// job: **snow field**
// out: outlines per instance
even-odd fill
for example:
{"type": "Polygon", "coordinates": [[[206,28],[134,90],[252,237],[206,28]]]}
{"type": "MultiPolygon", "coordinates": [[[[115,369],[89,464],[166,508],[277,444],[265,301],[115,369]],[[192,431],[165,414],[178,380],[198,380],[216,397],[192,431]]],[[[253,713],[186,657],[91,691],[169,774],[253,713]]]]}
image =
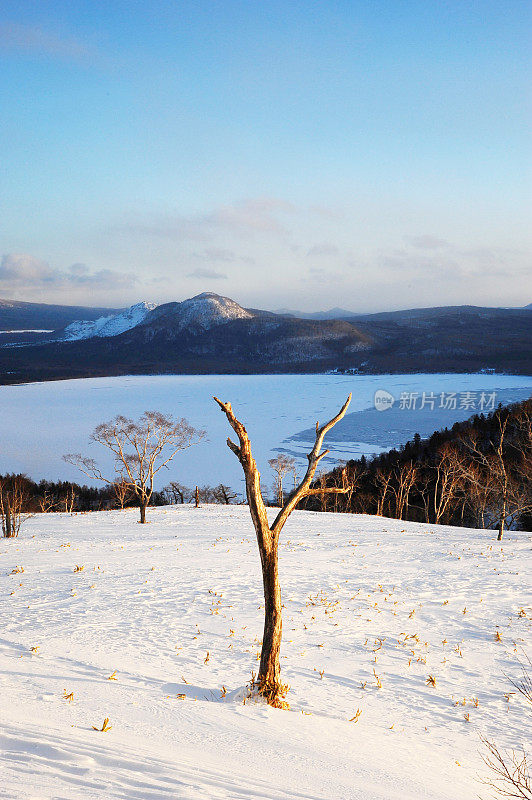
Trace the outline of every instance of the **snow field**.
{"type": "Polygon", "coordinates": [[[180,506],[149,510],[149,525],[137,524],[137,511],[38,515],[26,522],[19,539],[0,542],[0,594],[4,611],[0,648],[0,797],[13,799],[146,798],[251,798],[329,800],[340,798],[466,800],[486,795],[477,777],[486,776],[479,733],[508,749],[527,745],[530,717],[509,679],[519,677],[519,656],[531,649],[531,535],[511,533],[501,546],[492,532],[423,525],[367,516],[294,512],[281,535],[280,568],[284,607],[282,677],[289,685],[290,712],[242,701],[242,688],[257,668],[263,622],[262,587],[258,552],[247,507],[180,506]],[[107,716],[112,729],[106,733],[95,731],[107,716]]]}

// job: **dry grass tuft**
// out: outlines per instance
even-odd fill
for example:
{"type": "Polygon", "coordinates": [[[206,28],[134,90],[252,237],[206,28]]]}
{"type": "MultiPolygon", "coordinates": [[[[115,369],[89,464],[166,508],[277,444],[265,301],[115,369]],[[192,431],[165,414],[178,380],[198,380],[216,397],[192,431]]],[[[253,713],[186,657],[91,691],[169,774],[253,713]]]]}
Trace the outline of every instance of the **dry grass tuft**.
{"type": "Polygon", "coordinates": [[[103,722],[103,724],[101,728],[95,727],[97,726],[92,726],[92,729],[99,732],[107,732],[112,729],[112,728],[113,727],[108,725],[109,721],[109,718],[105,718],[103,722]]]}

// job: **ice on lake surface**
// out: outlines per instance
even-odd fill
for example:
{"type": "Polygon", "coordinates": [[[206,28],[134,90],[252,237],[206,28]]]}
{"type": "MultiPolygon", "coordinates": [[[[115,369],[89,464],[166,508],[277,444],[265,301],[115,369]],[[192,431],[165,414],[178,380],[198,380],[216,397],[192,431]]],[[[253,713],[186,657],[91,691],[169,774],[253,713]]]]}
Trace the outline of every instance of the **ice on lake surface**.
{"type": "Polygon", "coordinates": [[[500,375],[421,374],[361,376],[313,374],[309,375],[135,376],[60,381],[0,387],[0,472],[24,472],[34,478],[85,480],[76,469],[62,460],[63,454],[71,452],[90,454],[112,473],[112,460],[101,446],[89,444],[89,436],[96,425],[118,414],[137,417],[147,408],[186,417],[193,425],[207,430],[207,437],[201,444],[178,455],[160,478],[159,487],[175,479],[189,485],[226,483],[241,491],[243,484],[240,466],[225,444],[227,437],[232,433],[223,414],[213,401],[213,394],[230,403],[249,432],[255,456],[268,484],[272,477],[266,461],[280,451],[295,455],[301,473],[304,468],[316,420],[323,423],[337,412],[349,392],[354,394],[348,415],[329,436],[326,445],[331,451],[322,465],[331,467],[339,460],[372,454],[401,444],[418,432],[427,437],[432,431],[469,417],[479,409],[481,392],[497,394],[495,404],[513,402],[531,396],[532,377],[500,375]],[[439,396],[434,409],[406,411],[399,408],[400,393],[416,393],[457,393],[457,408],[453,412],[438,408],[439,396]],[[378,413],[374,407],[374,395],[377,390],[389,391],[395,398],[394,407],[378,413]],[[475,408],[460,408],[460,395],[464,392],[475,393],[475,408]]]}

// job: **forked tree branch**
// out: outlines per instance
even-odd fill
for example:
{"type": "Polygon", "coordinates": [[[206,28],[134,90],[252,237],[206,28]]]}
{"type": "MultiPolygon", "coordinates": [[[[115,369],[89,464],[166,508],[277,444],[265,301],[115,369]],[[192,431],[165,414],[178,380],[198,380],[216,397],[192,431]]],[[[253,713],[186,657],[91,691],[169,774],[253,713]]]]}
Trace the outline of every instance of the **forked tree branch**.
{"type": "MultiPolygon", "coordinates": [[[[286,502],[279,512],[269,530],[272,535],[272,545],[276,541],[288,517],[305,496],[325,493],[336,494],[348,493],[349,488],[327,487],[318,490],[310,488],[319,462],[329,451],[320,452],[325,435],[342,419],[346,412],[352,397],[351,392],[346,401],[336,416],[321,427],[316,422],[316,435],[314,445],[311,451],[307,456],[308,466],[306,473],[299,485],[286,502]]],[[[237,435],[239,442],[239,447],[231,439],[227,439],[227,445],[235,454],[242,465],[246,480],[247,497],[254,523],[256,516],[261,517],[260,522],[264,524],[266,513],[260,490],[260,475],[251,451],[251,446],[247,432],[244,426],[235,416],[230,403],[225,403],[214,396],[215,401],[226,415],[229,423],[237,435]]]]}
{"type": "MultiPolygon", "coordinates": [[[[316,422],[316,436],[313,448],[307,456],[308,462],[308,467],[306,473],[298,487],[292,494],[278,514],[271,528],[272,532],[276,538],[279,536],[281,530],[289,516],[301,500],[309,494],[310,488],[319,462],[329,451],[320,452],[326,433],[334,427],[344,416],[351,401],[352,395],[350,392],[346,401],[336,416],[321,427],[316,422]]],[[[343,489],[332,493],[346,493],[348,490],[348,486],[343,489]]]]}

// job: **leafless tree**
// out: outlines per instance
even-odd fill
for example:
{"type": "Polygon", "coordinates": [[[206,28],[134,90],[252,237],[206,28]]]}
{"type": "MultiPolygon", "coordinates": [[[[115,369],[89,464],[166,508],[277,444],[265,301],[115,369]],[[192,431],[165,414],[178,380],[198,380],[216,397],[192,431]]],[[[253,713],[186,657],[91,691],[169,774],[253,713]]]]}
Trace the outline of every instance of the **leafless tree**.
{"type": "Polygon", "coordinates": [[[112,487],[115,498],[119,505],[121,510],[123,510],[127,501],[133,496],[133,493],[131,487],[127,481],[120,477],[113,482],[112,487]]]}
{"type": "MultiPolygon", "coordinates": [[[[519,800],[532,800],[532,777],[527,752],[523,749],[522,754],[512,751],[508,754],[502,753],[496,745],[481,735],[482,740],[488,751],[487,755],[483,756],[484,763],[490,768],[491,777],[481,781],[495,791],[496,795],[501,798],[515,798],[519,800]]],[[[510,681],[527,703],[526,707],[530,713],[532,705],[532,661],[525,653],[525,660],[519,662],[522,669],[522,675],[520,679],[510,681]]]]}
{"type": "Polygon", "coordinates": [[[532,661],[528,655],[524,654],[524,661],[518,660],[521,668],[521,676],[519,679],[510,681],[512,684],[531,707],[532,705],[532,661]]]}
{"type": "Polygon", "coordinates": [[[317,479],[314,482],[317,489],[319,486],[319,490],[315,494],[319,503],[321,512],[326,512],[328,509],[328,504],[330,495],[327,492],[327,474],[324,470],[318,473],[317,479]]]}
{"type": "Polygon", "coordinates": [[[409,501],[410,494],[416,482],[418,472],[416,466],[411,461],[393,469],[393,474],[392,493],[395,500],[395,518],[400,520],[403,519],[403,515],[408,513],[409,501]]]}
{"type": "MultiPolygon", "coordinates": [[[[338,469],[333,472],[336,486],[345,488],[345,493],[343,501],[345,511],[348,512],[352,509],[352,500],[354,492],[358,487],[366,471],[356,463],[349,466],[344,462],[341,469],[338,469]]],[[[335,512],[338,507],[339,495],[334,495],[335,499],[335,512]]]]}
{"type": "MultiPolygon", "coordinates": [[[[280,680],[280,664],[279,657],[282,635],[282,610],[278,566],[278,546],[280,532],[292,512],[304,497],[318,494],[324,490],[311,487],[318,463],[329,451],[320,452],[326,434],[345,414],[351,399],[351,393],[338,414],[321,427],[316,422],[316,433],[314,445],[308,456],[308,466],[305,474],[299,485],[282,506],[270,527],[261,492],[260,474],[251,450],[251,444],[245,427],[235,416],[230,403],[214,398],[227,418],[238,439],[238,445],[228,438],[227,445],[239,460],[244,472],[248,505],[256,533],[262,568],[265,609],[265,620],[260,665],[255,687],[270,705],[281,706],[284,689],[280,680]]],[[[330,493],[344,493],[345,489],[341,487],[330,487],[325,490],[330,493]]]]}
{"type": "Polygon", "coordinates": [[[237,494],[232,491],[230,487],[223,484],[220,484],[212,490],[214,499],[218,503],[227,505],[231,504],[231,501],[237,499],[237,494]]]}
{"type": "Polygon", "coordinates": [[[39,510],[43,513],[47,513],[52,511],[58,499],[52,493],[48,491],[44,491],[37,499],[39,510]]]}
{"type": "Polygon", "coordinates": [[[460,440],[463,448],[468,457],[467,462],[461,466],[463,477],[474,488],[483,507],[483,516],[491,517],[490,524],[495,524],[498,529],[498,541],[502,540],[505,528],[513,523],[523,514],[532,510],[532,494],[530,490],[532,471],[531,463],[532,441],[529,420],[526,414],[522,414],[518,426],[517,434],[513,431],[509,437],[509,416],[499,413],[497,417],[498,431],[487,447],[480,441],[476,431],[472,431],[460,440]]]}
{"type": "MultiPolygon", "coordinates": [[[[155,476],[181,451],[199,442],[206,433],[192,427],[184,418],[176,420],[157,411],[145,411],[137,422],[119,414],[113,421],[99,424],[92,434],[91,439],[109,449],[115,456],[115,471],[128,485],[139,502],[141,524],[146,522],[146,509],[153,493],[155,476]]],[[[91,478],[113,485],[117,477],[109,478],[104,476],[94,459],[77,454],[68,454],[63,457],[67,462],[75,465],[85,474],[91,478]]]]}
{"type": "Polygon", "coordinates": [[[513,751],[509,754],[503,754],[495,744],[483,737],[481,738],[488,751],[488,755],[483,756],[484,762],[491,772],[491,778],[481,781],[487,785],[501,798],[515,798],[519,800],[532,800],[532,779],[527,754],[524,750],[521,755],[513,751]]]}
{"type": "Polygon", "coordinates": [[[190,501],[192,494],[189,488],[176,481],[172,481],[163,491],[171,504],[183,504],[190,501]]]}
{"type": "Polygon", "coordinates": [[[439,450],[434,468],[436,475],[432,498],[433,522],[439,524],[443,521],[457,494],[462,482],[464,458],[452,444],[446,443],[439,450]]]}
{"type": "Polygon", "coordinates": [[[283,481],[285,476],[290,473],[294,474],[295,464],[295,459],[280,452],[275,458],[269,459],[268,462],[275,475],[275,480],[274,484],[276,496],[276,500],[279,507],[283,506],[284,500],[283,481]]]}
{"type": "Polygon", "coordinates": [[[24,476],[20,475],[8,475],[0,479],[0,518],[2,529],[2,534],[4,538],[13,538],[18,536],[21,527],[27,516],[23,514],[24,507],[28,501],[24,476]]]}
{"type": "Polygon", "coordinates": [[[387,500],[388,492],[391,480],[392,480],[392,473],[379,468],[376,472],[375,477],[375,482],[379,490],[379,495],[377,503],[377,510],[376,512],[378,516],[382,516],[384,514],[385,504],[387,500]]]}
{"type": "Polygon", "coordinates": [[[65,492],[60,498],[60,502],[64,511],[64,512],[71,513],[73,512],[74,507],[77,497],[76,493],[72,484],[70,484],[67,488],[65,492]]]}

